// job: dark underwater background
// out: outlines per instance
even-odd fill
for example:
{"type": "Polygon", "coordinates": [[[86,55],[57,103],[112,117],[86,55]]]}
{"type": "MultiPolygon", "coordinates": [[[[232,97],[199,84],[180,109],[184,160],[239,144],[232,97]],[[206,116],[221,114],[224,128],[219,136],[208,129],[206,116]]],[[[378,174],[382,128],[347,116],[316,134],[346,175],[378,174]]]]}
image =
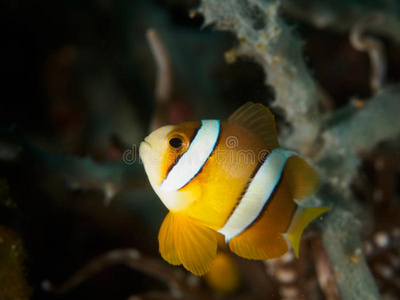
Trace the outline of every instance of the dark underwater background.
{"type": "Polygon", "coordinates": [[[129,299],[202,299],[400,299],[400,85],[400,2],[388,0],[376,1],[303,0],[259,1],[134,0],[48,1],[2,0],[0,7],[0,300],[19,299],[129,299]],[[333,206],[331,216],[314,223],[303,237],[300,260],[249,261],[239,258],[221,245],[222,263],[214,268],[215,277],[199,278],[163,261],[158,251],[158,231],[167,210],[152,190],[138,156],[138,146],[153,126],[202,119],[225,119],[235,110],[248,101],[264,103],[275,113],[281,144],[299,152],[316,165],[324,180],[323,188],[310,203],[333,206]],[[157,48],[162,44],[171,68],[170,72],[161,73],[151,49],[152,41],[157,48]],[[166,80],[172,90],[161,98],[156,80],[166,80]],[[348,37],[352,32],[364,42],[365,49],[360,51],[348,37]],[[132,249],[119,256],[103,257],[116,249],[132,249]],[[54,284],[54,291],[43,290],[45,279],[54,284]],[[158,40],[145,39],[150,28],[157,34],[158,40]],[[265,30],[265,45],[254,39],[265,30]],[[83,268],[76,281],[66,281],[83,268]],[[372,77],[379,82],[375,88],[370,82],[372,77]]]}

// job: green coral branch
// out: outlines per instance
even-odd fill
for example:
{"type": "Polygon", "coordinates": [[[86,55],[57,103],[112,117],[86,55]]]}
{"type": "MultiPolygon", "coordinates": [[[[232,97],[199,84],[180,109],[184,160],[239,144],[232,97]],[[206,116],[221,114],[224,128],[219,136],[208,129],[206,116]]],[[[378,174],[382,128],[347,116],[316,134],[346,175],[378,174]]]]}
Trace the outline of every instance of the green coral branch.
{"type": "Polygon", "coordinates": [[[373,0],[355,1],[340,1],[320,0],[316,2],[305,0],[282,0],[282,7],[286,13],[297,19],[307,22],[316,27],[330,29],[337,31],[346,32],[350,31],[353,25],[361,18],[369,14],[379,12],[385,14],[386,20],[384,24],[375,24],[370,31],[390,39],[399,44],[400,42],[400,36],[398,33],[400,30],[400,22],[398,18],[400,14],[400,2],[391,0],[383,0],[377,1],[373,0]]]}
{"type": "Polygon", "coordinates": [[[356,218],[354,214],[347,209],[339,208],[337,203],[343,200],[340,196],[336,199],[331,199],[336,202],[333,212],[327,215],[324,221],[323,236],[323,243],[328,254],[333,267],[335,280],[342,299],[366,299],[370,300],[381,299],[377,287],[367,263],[361,247],[362,244],[360,234],[363,224],[356,218]]]}
{"type": "Polygon", "coordinates": [[[371,98],[366,100],[361,108],[349,106],[342,109],[335,114],[330,120],[330,126],[324,131],[322,135],[324,143],[319,155],[320,157],[318,164],[324,173],[326,178],[343,191],[347,189],[355,176],[360,163],[359,155],[370,152],[375,146],[384,141],[392,140],[400,135],[400,119],[398,116],[400,109],[400,86],[387,86],[381,90],[371,98]]]}
{"type": "Polygon", "coordinates": [[[356,203],[352,197],[349,185],[356,174],[360,161],[359,154],[370,150],[380,142],[397,137],[400,133],[400,119],[398,115],[400,108],[400,87],[388,87],[383,89],[359,108],[350,105],[339,111],[327,123],[323,121],[326,117],[318,111],[318,102],[315,83],[308,72],[301,54],[301,42],[293,36],[291,29],[278,14],[279,2],[273,1],[239,0],[234,2],[219,0],[203,0],[199,11],[205,16],[205,25],[215,24],[215,29],[234,32],[239,40],[239,46],[229,52],[227,58],[233,60],[240,55],[250,57],[262,66],[267,78],[265,82],[275,88],[276,100],[273,105],[282,108],[293,128],[291,133],[283,137],[283,144],[304,154],[309,153],[310,149],[315,148],[318,137],[321,143],[317,165],[327,181],[325,186],[312,201],[320,205],[331,205],[333,209],[324,222],[323,242],[335,270],[337,286],[343,299],[380,299],[378,290],[361,250],[361,237],[362,227],[371,220],[360,216],[366,213],[356,203]]]}
{"type": "MultiPolygon", "coordinates": [[[[331,154],[335,151],[346,148],[350,148],[357,153],[370,151],[376,145],[383,141],[395,138],[400,134],[400,120],[399,116],[400,106],[400,86],[389,86],[379,91],[374,97],[365,101],[361,108],[356,110],[354,114],[349,118],[345,120],[337,120],[334,125],[323,133],[324,143],[324,147],[323,152],[331,154]]],[[[340,110],[337,115],[341,114],[340,110]]]]}
{"type": "Polygon", "coordinates": [[[318,110],[317,93],[316,85],[306,67],[302,57],[302,42],[293,36],[291,27],[284,23],[279,14],[279,1],[255,1],[245,0],[235,1],[233,6],[231,1],[217,0],[203,0],[199,10],[205,17],[205,25],[214,24],[218,30],[231,31],[235,33],[240,43],[238,47],[228,53],[227,60],[233,60],[238,56],[244,56],[251,57],[262,66],[266,75],[266,84],[271,85],[275,90],[276,99],[273,105],[283,109],[286,117],[293,125],[291,134],[284,138],[285,145],[302,153],[308,152],[308,147],[317,137],[320,127],[321,116],[318,110]]]}
{"type": "Polygon", "coordinates": [[[3,151],[0,152],[0,163],[16,166],[30,166],[29,170],[32,174],[33,178],[38,178],[39,173],[41,179],[47,178],[52,182],[57,179],[62,180],[67,189],[88,189],[99,190],[104,193],[106,202],[110,201],[118,192],[145,184],[145,171],[141,165],[135,148],[125,151],[123,159],[114,161],[96,162],[89,157],[84,158],[76,157],[71,155],[63,156],[53,155],[45,153],[35,147],[20,137],[11,129],[4,129],[0,128],[0,147],[3,151]]]}

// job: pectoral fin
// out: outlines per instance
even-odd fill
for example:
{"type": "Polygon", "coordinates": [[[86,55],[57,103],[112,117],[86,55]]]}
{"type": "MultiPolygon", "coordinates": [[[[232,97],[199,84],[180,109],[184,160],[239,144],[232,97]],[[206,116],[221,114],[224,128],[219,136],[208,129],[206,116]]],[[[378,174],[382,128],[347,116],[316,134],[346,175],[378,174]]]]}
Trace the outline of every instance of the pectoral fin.
{"type": "Polygon", "coordinates": [[[158,237],[159,243],[159,250],[164,260],[173,265],[180,265],[181,263],[175,245],[175,232],[174,228],[175,224],[175,216],[173,213],[169,212],[165,218],[161,226],[158,237]]]}
{"type": "Polygon", "coordinates": [[[175,232],[176,236],[175,243],[179,258],[185,268],[194,274],[200,276],[205,274],[209,270],[217,252],[217,237],[215,231],[206,227],[196,220],[188,217],[180,216],[176,218],[175,227],[175,232]]]}
{"type": "Polygon", "coordinates": [[[200,276],[205,274],[210,268],[217,251],[217,239],[216,232],[206,227],[196,220],[186,216],[170,212],[165,219],[160,230],[159,236],[160,252],[163,258],[170,263],[174,265],[182,264],[188,270],[194,274],[200,276]]]}

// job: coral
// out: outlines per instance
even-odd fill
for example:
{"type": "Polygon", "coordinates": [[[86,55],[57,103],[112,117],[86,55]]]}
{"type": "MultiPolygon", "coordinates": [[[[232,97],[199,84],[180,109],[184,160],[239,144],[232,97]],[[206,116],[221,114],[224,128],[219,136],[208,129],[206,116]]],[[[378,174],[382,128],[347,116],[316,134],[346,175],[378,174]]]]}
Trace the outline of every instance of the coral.
{"type": "Polygon", "coordinates": [[[54,9],[46,10],[25,0],[17,0],[10,4],[2,4],[4,39],[1,66],[7,80],[2,88],[4,104],[0,112],[0,175],[8,180],[0,182],[0,213],[6,227],[0,227],[1,264],[14,275],[0,280],[14,280],[15,285],[0,283],[0,288],[19,286],[12,298],[26,299],[31,291],[24,280],[23,249],[16,232],[20,232],[30,263],[34,299],[124,299],[133,294],[129,299],[309,299],[399,299],[399,206],[394,200],[398,197],[400,114],[400,88],[398,84],[399,4],[395,1],[348,1],[262,0],[202,0],[199,8],[188,15],[188,10],[198,4],[192,0],[53,2],[54,9]],[[312,223],[304,235],[298,260],[292,252],[278,259],[264,262],[240,259],[224,248],[227,260],[216,266],[216,277],[206,286],[207,279],[193,276],[178,267],[168,265],[158,256],[157,234],[165,209],[148,184],[145,172],[137,156],[137,145],[149,130],[168,123],[205,118],[223,119],[248,100],[271,106],[277,120],[280,144],[297,151],[316,167],[323,178],[323,185],[319,193],[301,204],[313,206],[331,206],[333,210],[312,223]],[[217,281],[228,268],[239,272],[229,282],[217,281]],[[60,283],[74,273],[72,277],[59,285],[45,281],[42,287],[59,295],[44,292],[39,283],[46,279],[60,283]],[[130,267],[127,272],[113,267],[122,264],[130,267]],[[15,194],[12,199],[8,196],[8,183],[15,194]],[[317,64],[311,60],[316,56],[323,57],[317,64]],[[373,22],[383,15],[381,23],[373,22]]]}
{"type": "Polygon", "coordinates": [[[374,32],[388,37],[399,43],[400,41],[399,36],[397,33],[400,27],[400,23],[398,17],[400,10],[400,6],[398,2],[390,0],[374,1],[375,0],[363,1],[337,1],[323,0],[316,3],[312,3],[305,0],[282,0],[282,6],[286,12],[296,18],[299,18],[308,22],[319,28],[329,28],[333,30],[348,32],[358,20],[369,14],[377,12],[381,12],[386,15],[387,21],[385,24],[376,24],[370,29],[374,32]]]}
{"type": "Polygon", "coordinates": [[[216,29],[233,31],[239,41],[239,46],[233,53],[250,57],[262,65],[268,82],[276,91],[276,99],[273,105],[281,108],[285,113],[285,118],[292,126],[293,130],[281,139],[286,146],[294,148],[305,155],[310,154],[309,148],[318,143],[317,134],[322,136],[320,151],[313,156],[319,158],[316,163],[327,181],[336,189],[335,195],[328,187],[320,191],[315,200],[319,204],[329,204],[335,208],[325,219],[323,225],[323,241],[336,275],[336,282],[342,299],[379,299],[379,293],[361,250],[361,228],[368,225],[369,219],[360,220],[360,208],[354,199],[349,188],[350,183],[354,178],[360,163],[358,155],[375,147],[381,141],[397,138],[400,133],[398,114],[400,110],[399,101],[400,90],[398,86],[382,88],[372,99],[367,99],[360,109],[345,107],[330,118],[330,126],[325,129],[322,120],[326,117],[318,110],[315,84],[306,70],[301,54],[300,42],[293,35],[289,26],[285,24],[278,13],[279,1],[238,1],[234,4],[223,1],[204,0],[199,10],[205,17],[205,25],[213,24],[216,29]],[[354,110],[350,118],[343,118],[343,111],[354,110]],[[355,263],[349,259],[356,252],[360,260],[355,263]]]}
{"type": "Polygon", "coordinates": [[[239,46],[228,53],[228,61],[234,60],[236,56],[244,55],[252,58],[262,66],[266,75],[266,83],[274,88],[276,99],[272,106],[278,106],[284,110],[286,119],[292,123],[292,134],[283,139],[283,144],[304,153],[308,150],[301,145],[310,145],[319,132],[321,121],[318,111],[317,91],[316,86],[309,73],[302,58],[301,48],[302,42],[293,36],[291,27],[286,24],[279,15],[279,1],[248,1],[240,0],[234,5],[225,1],[203,1],[198,11],[205,16],[204,26],[215,24],[215,28],[222,30],[229,30],[235,33],[239,41],[239,46]]]}
{"type": "MultiPolygon", "coordinates": [[[[154,277],[167,283],[171,291],[173,299],[185,296],[185,298],[194,299],[210,299],[210,295],[205,293],[197,287],[195,287],[186,281],[181,271],[164,264],[160,261],[153,258],[142,255],[137,249],[116,249],[95,258],[70,278],[70,279],[60,286],[55,286],[48,281],[44,281],[42,285],[45,290],[51,291],[57,293],[64,293],[70,290],[95,273],[105,268],[119,264],[123,264],[128,266],[133,269],[139,270],[144,273],[152,277],[154,277]]],[[[134,300],[134,295],[129,298],[134,300]]],[[[152,294],[143,297],[146,298],[152,294]]],[[[141,295],[139,299],[143,299],[141,295]]]]}

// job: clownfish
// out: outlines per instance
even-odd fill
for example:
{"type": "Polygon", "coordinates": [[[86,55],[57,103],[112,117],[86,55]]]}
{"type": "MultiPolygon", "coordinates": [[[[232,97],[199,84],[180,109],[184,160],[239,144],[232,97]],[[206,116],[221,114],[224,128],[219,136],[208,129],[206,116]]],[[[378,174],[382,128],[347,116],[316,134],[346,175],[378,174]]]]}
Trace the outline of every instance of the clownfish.
{"type": "Polygon", "coordinates": [[[278,142],[274,116],[264,105],[250,102],[237,109],[226,121],[212,120],[195,121],[161,127],[148,135],[140,145],[139,153],[152,187],[169,211],[161,226],[158,237],[161,256],[172,265],[182,265],[195,275],[203,275],[208,272],[217,253],[217,234],[222,233],[232,252],[244,258],[262,260],[275,258],[287,253],[289,241],[297,257],[302,232],[311,221],[331,208],[327,207],[301,207],[294,200],[299,201],[308,197],[318,190],[320,183],[319,175],[308,163],[294,152],[281,148],[278,142]]]}

